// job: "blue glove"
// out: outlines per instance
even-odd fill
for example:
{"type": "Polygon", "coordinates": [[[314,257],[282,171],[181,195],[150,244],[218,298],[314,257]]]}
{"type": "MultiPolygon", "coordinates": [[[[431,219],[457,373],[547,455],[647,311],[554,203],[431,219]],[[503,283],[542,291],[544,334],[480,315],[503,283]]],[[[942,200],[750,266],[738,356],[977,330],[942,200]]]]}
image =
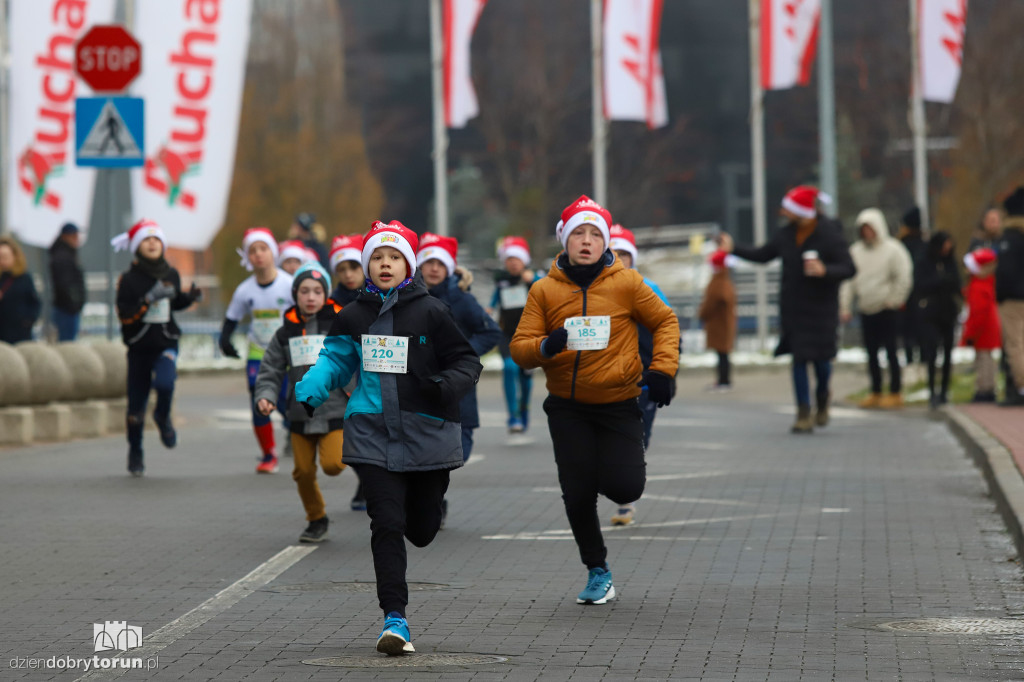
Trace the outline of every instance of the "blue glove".
{"type": "Polygon", "coordinates": [[[295,400],[301,403],[306,404],[315,409],[324,403],[329,398],[329,392],[326,386],[308,377],[299,381],[295,387],[295,400]]]}
{"type": "Polygon", "coordinates": [[[551,332],[541,345],[541,352],[545,357],[550,358],[554,356],[565,349],[567,345],[568,331],[563,327],[559,327],[551,332]]]}

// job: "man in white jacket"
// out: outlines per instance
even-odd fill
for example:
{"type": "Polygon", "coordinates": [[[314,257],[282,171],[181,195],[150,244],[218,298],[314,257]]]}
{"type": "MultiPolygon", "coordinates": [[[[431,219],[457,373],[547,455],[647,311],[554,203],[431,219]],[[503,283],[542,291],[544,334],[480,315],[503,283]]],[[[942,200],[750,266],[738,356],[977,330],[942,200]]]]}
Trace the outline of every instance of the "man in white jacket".
{"type": "Polygon", "coordinates": [[[898,312],[904,305],[912,289],[913,265],[907,249],[897,240],[891,237],[883,212],[870,207],[859,214],[856,221],[861,238],[851,246],[850,252],[857,269],[855,277],[843,283],[840,293],[840,315],[843,322],[851,320],[854,308],[860,315],[865,347],[867,352],[872,393],[859,404],[863,408],[899,408],[903,406],[901,371],[897,354],[898,312]],[[883,379],[878,354],[884,347],[890,370],[890,394],[882,394],[883,379]]]}

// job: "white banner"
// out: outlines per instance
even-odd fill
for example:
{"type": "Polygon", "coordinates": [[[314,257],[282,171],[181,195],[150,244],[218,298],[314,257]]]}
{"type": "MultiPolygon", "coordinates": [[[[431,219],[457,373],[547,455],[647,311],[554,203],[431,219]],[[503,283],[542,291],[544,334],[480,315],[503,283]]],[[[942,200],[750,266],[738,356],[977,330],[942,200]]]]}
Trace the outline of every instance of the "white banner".
{"type": "Polygon", "coordinates": [[[953,101],[960,77],[963,45],[967,14],[967,0],[918,0],[920,64],[923,100],[948,103],[953,101]]]}
{"type": "Polygon", "coordinates": [[[444,109],[446,128],[464,128],[469,120],[478,115],[478,104],[471,77],[470,46],[477,22],[487,0],[443,0],[443,63],[444,109]]]}
{"type": "Polygon", "coordinates": [[[809,83],[811,68],[815,55],[819,28],[820,0],[761,0],[761,69],[762,87],[766,90],[787,89],[798,85],[805,86],[809,83]]]}
{"type": "Polygon", "coordinates": [[[603,24],[604,116],[610,120],[646,121],[649,128],[659,128],[669,123],[659,41],[663,0],[605,0],[603,24]]]}
{"type": "Polygon", "coordinates": [[[9,146],[6,174],[7,190],[7,225],[25,244],[48,247],[54,240],[64,222],[74,222],[85,232],[88,228],[95,181],[95,169],[75,167],[75,98],[92,94],[87,85],[76,81],[74,70],[74,44],[93,24],[111,24],[114,14],[114,0],[17,0],[10,3],[10,41],[9,146]]]}
{"type": "Polygon", "coordinates": [[[250,27],[251,0],[234,0],[224,3],[189,0],[150,0],[136,3],[136,36],[143,47],[142,72],[133,89],[134,95],[145,98],[146,167],[132,171],[133,216],[153,219],[164,228],[170,246],[200,250],[207,248],[222,226],[227,206],[233,171],[250,27]]]}

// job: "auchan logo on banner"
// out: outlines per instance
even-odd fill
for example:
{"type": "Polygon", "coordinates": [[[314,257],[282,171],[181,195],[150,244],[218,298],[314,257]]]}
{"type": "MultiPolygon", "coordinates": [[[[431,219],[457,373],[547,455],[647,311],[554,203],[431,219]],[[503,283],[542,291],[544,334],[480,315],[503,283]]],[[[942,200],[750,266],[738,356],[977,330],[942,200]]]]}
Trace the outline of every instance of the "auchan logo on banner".
{"type": "Polygon", "coordinates": [[[31,197],[35,206],[45,205],[55,210],[61,209],[62,197],[48,186],[48,181],[62,172],[65,166],[71,142],[70,128],[74,115],[75,88],[76,84],[73,69],[74,43],[84,27],[86,16],[80,3],[70,3],[60,0],[48,14],[52,23],[45,28],[49,33],[46,50],[36,56],[34,65],[38,72],[43,101],[37,112],[37,125],[32,142],[18,155],[17,168],[20,188],[31,197]]]}
{"type": "Polygon", "coordinates": [[[188,176],[197,174],[200,169],[207,137],[208,98],[213,84],[214,58],[209,56],[217,42],[217,24],[220,14],[219,10],[191,12],[191,3],[181,3],[186,18],[196,18],[182,34],[179,47],[167,57],[177,71],[174,81],[175,102],[173,106],[173,121],[168,141],[145,161],[145,183],[147,187],[166,196],[169,206],[179,205],[192,211],[196,208],[197,196],[184,186],[188,176]]]}

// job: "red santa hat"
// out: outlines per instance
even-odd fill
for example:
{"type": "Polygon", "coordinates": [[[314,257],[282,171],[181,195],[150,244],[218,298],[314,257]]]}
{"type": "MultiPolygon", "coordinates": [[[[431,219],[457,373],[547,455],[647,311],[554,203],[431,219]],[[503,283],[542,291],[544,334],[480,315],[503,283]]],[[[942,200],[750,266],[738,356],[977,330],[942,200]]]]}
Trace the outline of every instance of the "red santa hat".
{"type": "Polygon", "coordinates": [[[819,201],[825,204],[831,204],[831,197],[825,193],[820,191],[815,187],[807,185],[802,185],[792,189],[786,194],[781,203],[783,208],[802,218],[814,218],[817,213],[817,202],[819,201]]]}
{"type": "Polygon", "coordinates": [[[638,251],[634,235],[631,231],[616,223],[611,226],[609,232],[610,237],[609,244],[609,248],[614,251],[624,251],[630,253],[632,257],[632,267],[635,268],[638,258],[638,251]]]}
{"type": "Polygon", "coordinates": [[[980,248],[965,255],[963,261],[967,269],[971,274],[976,275],[980,274],[981,269],[997,260],[997,255],[994,250],[987,248],[980,248]]]}
{"type": "Polygon", "coordinates": [[[148,219],[141,219],[127,231],[116,236],[110,242],[115,251],[129,250],[133,255],[143,240],[149,237],[156,237],[161,241],[165,249],[167,245],[165,233],[163,231],[155,221],[148,219]]]}
{"type": "Polygon", "coordinates": [[[717,271],[728,268],[733,268],[738,261],[738,257],[721,250],[719,250],[712,253],[709,257],[708,261],[712,268],[717,271]]]}
{"type": "Polygon", "coordinates": [[[408,266],[407,277],[412,277],[416,270],[416,250],[418,246],[418,238],[415,232],[403,225],[400,221],[393,220],[389,223],[378,221],[374,222],[369,232],[365,235],[361,255],[361,262],[364,270],[368,275],[370,258],[373,252],[377,249],[385,246],[395,248],[404,256],[408,266]]]}
{"type": "Polygon", "coordinates": [[[585,224],[593,224],[600,230],[607,249],[610,241],[610,227],[612,223],[612,217],[609,211],[592,199],[585,195],[581,195],[578,199],[563,210],[560,220],[556,227],[556,237],[565,249],[569,235],[578,227],[585,224]]]}
{"type": "Polygon", "coordinates": [[[426,260],[436,259],[446,266],[449,276],[453,274],[455,269],[458,249],[458,241],[452,237],[445,237],[428,232],[421,235],[419,249],[417,253],[417,266],[421,266],[426,260]]]}
{"type": "Polygon", "coordinates": [[[502,239],[499,243],[497,251],[498,259],[503,262],[509,258],[516,258],[520,260],[527,266],[530,264],[531,260],[530,252],[528,243],[524,238],[516,236],[509,236],[502,239]]]}
{"type": "Polygon", "coordinates": [[[337,268],[338,264],[344,261],[353,261],[361,265],[362,261],[361,257],[361,253],[364,241],[362,234],[353,234],[349,235],[336,236],[331,243],[331,248],[329,254],[329,262],[332,272],[337,268]]]}
{"type": "Polygon", "coordinates": [[[265,243],[271,251],[276,264],[279,254],[278,244],[271,231],[265,227],[254,227],[246,230],[243,236],[242,248],[235,250],[241,256],[241,265],[249,271],[253,271],[253,266],[249,260],[248,255],[249,250],[253,244],[260,242],[265,243]]]}
{"type": "Polygon", "coordinates": [[[310,261],[310,250],[299,240],[289,240],[278,244],[279,256],[276,263],[279,265],[289,258],[294,258],[299,260],[302,265],[310,261]]]}

